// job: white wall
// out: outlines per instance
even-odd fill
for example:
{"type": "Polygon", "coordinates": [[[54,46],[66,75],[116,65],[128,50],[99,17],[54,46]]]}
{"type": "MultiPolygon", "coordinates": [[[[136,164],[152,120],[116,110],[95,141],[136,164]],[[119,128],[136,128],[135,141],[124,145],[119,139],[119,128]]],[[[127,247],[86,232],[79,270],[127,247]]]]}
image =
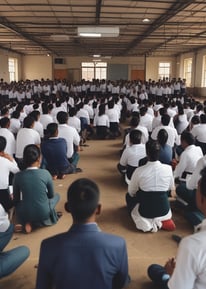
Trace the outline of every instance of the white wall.
{"type": "Polygon", "coordinates": [[[23,80],[30,79],[30,80],[37,79],[42,79],[40,78],[48,79],[46,78],[51,79],[53,78],[53,74],[52,57],[50,56],[23,56],[22,59],[22,78],[23,80]]]}
{"type": "Polygon", "coordinates": [[[180,76],[176,75],[176,57],[147,57],[146,60],[146,80],[150,79],[154,80],[158,80],[158,72],[159,62],[170,62],[171,64],[171,73],[170,78],[178,77],[180,76]]]}
{"type": "Polygon", "coordinates": [[[5,82],[10,82],[9,76],[8,65],[8,59],[9,57],[14,58],[16,58],[18,63],[18,78],[17,80],[21,79],[22,76],[21,71],[21,56],[18,54],[12,53],[5,50],[1,50],[0,48],[0,78],[3,78],[5,82]]]}

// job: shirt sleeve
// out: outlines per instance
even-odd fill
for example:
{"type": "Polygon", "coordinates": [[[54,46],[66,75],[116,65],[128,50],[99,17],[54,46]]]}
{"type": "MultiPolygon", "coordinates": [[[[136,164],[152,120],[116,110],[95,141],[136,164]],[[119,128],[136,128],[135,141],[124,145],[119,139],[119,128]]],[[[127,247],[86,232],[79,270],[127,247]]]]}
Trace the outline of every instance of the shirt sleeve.
{"type": "Polygon", "coordinates": [[[191,251],[190,244],[188,237],[187,240],[182,240],[179,246],[178,252],[177,255],[176,266],[174,271],[168,283],[168,285],[169,289],[191,289],[196,288],[194,284],[197,277],[197,268],[196,266],[197,262],[195,257],[195,253],[191,251]]]}
{"type": "Polygon", "coordinates": [[[132,175],[130,182],[128,186],[128,192],[131,197],[133,197],[137,194],[136,193],[139,189],[138,173],[138,168],[137,168],[132,175]]]}

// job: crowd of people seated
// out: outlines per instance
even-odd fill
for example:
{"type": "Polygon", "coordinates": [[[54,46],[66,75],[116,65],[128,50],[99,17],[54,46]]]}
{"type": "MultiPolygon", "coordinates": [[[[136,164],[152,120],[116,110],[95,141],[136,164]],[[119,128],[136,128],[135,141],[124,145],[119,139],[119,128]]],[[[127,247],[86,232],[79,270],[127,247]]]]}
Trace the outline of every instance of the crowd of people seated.
{"type": "Polygon", "coordinates": [[[54,192],[53,183],[57,178],[63,179],[66,174],[82,172],[78,165],[81,147],[91,138],[102,140],[121,137],[123,144],[121,155],[117,168],[128,185],[126,193],[126,204],[129,214],[134,222],[137,229],[146,232],[156,232],[160,229],[173,230],[179,225],[173,222],[169,198],[176,191],[177,203],[182,205],[187,219],[196,227],[205,218],[196,201],[197,188],[201,170],[205,165],[206,140],[204,131],[206,126],[206,103],[198,101],[187,93],[185,80],[179,79],[152,81],[126,81],[122,80],[116,81],[93,80],[70,83],[65,80],[43,80],[30,80],[8,83],[0,80],[0,169],[4,178],[0,180],[0,203],[2,210],[2,216],[7,216],[11,208],[15,207],[16,217],[15,231],[23,231],[29,233],[35,228],[56,224],[62,212],[56,212],[55,207],[59,199],[59,194],[54,192]],[[129,123],[129,127],[123,131],[123,126],[129,123]]]}

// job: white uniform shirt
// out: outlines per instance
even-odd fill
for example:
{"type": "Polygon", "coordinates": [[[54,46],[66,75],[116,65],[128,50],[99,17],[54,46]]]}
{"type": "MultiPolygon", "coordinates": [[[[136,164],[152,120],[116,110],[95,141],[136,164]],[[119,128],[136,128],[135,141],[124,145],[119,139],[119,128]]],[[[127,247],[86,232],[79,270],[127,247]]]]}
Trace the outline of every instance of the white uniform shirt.
{"type": "Polygon", "coordinates": [[[0,176],[1,174],[0,183],[0,189],[8,189],[9,185],[9,173],[12,172],[14,174],[18,172],[19,170],[19,169],[15,161],[11,161],[4,157],[0,156],[0,176]]]}
{"type": "Polygon", "coordinates": [[[81,117],[86,118],[88,126],[90,123],[90,119],[88,111],[82,108],[77,112],[76,116],[80,119],[81,117]]]}
{"type": "Polygon", "coordinates": [[[128,147],[124,150],[122,155],[120,159],[120,165],[125,166],[129,165],[131,166],[138,167],[139,165],[139,160],[145,157],[146,157],[146,152],[145,145],[143,144],[134,144],[129,147],[128,147]]]}
{"type": "Polygon", "coordinates": [[[110,125],[109,119],[108,115],[104,114],[100,116],[96,115],[94,119],[94,126],[105,126],[109,127],[110,125]]]}
{"type": "Polygon", "coordinates": [[[80,130],[81,132],[81,122],[79,118],[75,116],[71,117],[69,117],[68,121],[68,125],[75,128],[79,134],[80,130]]]}
{"type": "Polygon", "coordinates": [[[164,164],[163,165],[160,161],[156,161],[152,162],[148,161],[145,165],[137,168],[134,172],[131,179],[130,183],[128,187],[128,192],[131,196],[135,196],[136,192],[141,189],[141,190],[146,191],[166,191],[170,190],[174,188],[174,181],[173,174],[171,166],[164,164]]]}
{"type": "Polygon", "coordinates": [[[193,190],[197,188],[198,182],[201,176],[200,173],[202,169],[206,166],[206,155],[204,156],[198,160],[197,164],[193,173],[190,177],[186,179],[186,187],[191,190],[193,190]]]}
{"type": "Polygon", "coordinates": [[[67,125],[68,124],[59,124],[58,127],[58,137],[63,138],[64,138],[67,144],[67,158],[71,158],[74,152],[74,150],[73,145],[74,145],[78,146],[80,142],[80,137],[76,129],[67,125]]]}
{"type": "Polygon", "coordinates": [[[16,148],[16,142],[15,138],[13,134],[9,129],[5,128],[0,128],[0,136],[2,136],[6,138],[6,147],[4,151],[8,154],[12,156],[15,154],[16,148]]]}
{"type": "Polygon", "coordinates": [[[49,114],[42,114],[41,116],[40,114],[40,119],[39,120],[43,126],[43,129],[46,129],[48,124],[53,122],[53,119],[51,115],[49,114]]]}
{"type": "Polygon", "coordinates": [[[176,142],[177,145],[179,145],[180,142],[176,129],[171,127],[172,126],[167,126],[161,125],[157,127],[152,131],[151,137],[153,140],[157,140],[157,137],[158,133],[161,129],[165,129],[167,131],[168,135],[168,137],[167,144],[171,146],[172,148],[176,142]]]}
{"type": "Polygon", "coordinates": [[[191,131],[192,134],[199,142],[206,143],[206,124],[200,124],[194,127],[193,128],[191,131]]]}
{"type": "Polygon", "coordinates": [[[15,118],[11,118],[10,120],[10,124],[9,129],[13,134],[17,134],[17,133],[19,130],[21,126],[21,124],[20,120],[15,118]]]}
{"type": "Polygon", "coordinates": [[[107,109],[106,112],[107,116],[108,114],[109,120],[111,122],[119,123],[119,112],[114,108],[110,109],[107,109]]]}
{"type": "Polygon", "coordinates": [[[186,237],[180,242],[177,254],[176,262],[176,266],[174,271],[168,283],[169,289],[206,289],[206,220],[204,220],[201,225],[201,230],[197,233],[186,237]]]}
{"type": "Polygon", "coordinates": [[[184,180],[186,179],[182,179],[182,173],[184,172],[188,172],[193,173],[195,169],[197,163],[200,158],[204,156],[203,155],[201,148],[198,146],[192,145],[187,146],[180,156],[180,160],[175,169],[174,173],[174,177],[176,178],[180,178],[180,180],[184,180]]]}
{"type": "Polygon", "coordinates": [[[44,136],[44,129],[42,123],[39,121],[35,121],[33,129],[37,131],[39,134],[42,139],[44,136]]]}
{"type": "Polygon", "coordinates": [[[152,124],[153,118],[150,114],[146,113],[144,116],[140,116],[140,125],[146,127],[149,132],[153,131],[152,130],[152,124]]]}
{"type": "Polygon", "coordinates": [[[10,221],[9,220],[8,215],[5,211],[2,205],[0,203],[0,233],[6,232],[10,225],[10,221]]]}
{"type": "Polygon", "coordinates": [[[31,128],[21,128],[18,132],[16,140],[16,158],[23,158],[23,153],[24,149],[27,145],[32,144],[40,145],[41,141],[40,136],[38,132],[31,128]]]}

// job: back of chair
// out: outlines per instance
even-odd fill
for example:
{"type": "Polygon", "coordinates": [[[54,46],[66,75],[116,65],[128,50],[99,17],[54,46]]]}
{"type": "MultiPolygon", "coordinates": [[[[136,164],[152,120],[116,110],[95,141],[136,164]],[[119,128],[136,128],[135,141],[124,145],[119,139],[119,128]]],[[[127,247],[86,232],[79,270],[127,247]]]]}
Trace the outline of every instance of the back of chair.
{"type": "Polygon", "coordinates": [[[140,200],[139,213],[140,213],[142,217],[149,218],[153,218],[163,216],[167,214],[170,208],[168,197],[168,192],[166,191],[139,191],[138,194],[140,194],[140,200]]]}

